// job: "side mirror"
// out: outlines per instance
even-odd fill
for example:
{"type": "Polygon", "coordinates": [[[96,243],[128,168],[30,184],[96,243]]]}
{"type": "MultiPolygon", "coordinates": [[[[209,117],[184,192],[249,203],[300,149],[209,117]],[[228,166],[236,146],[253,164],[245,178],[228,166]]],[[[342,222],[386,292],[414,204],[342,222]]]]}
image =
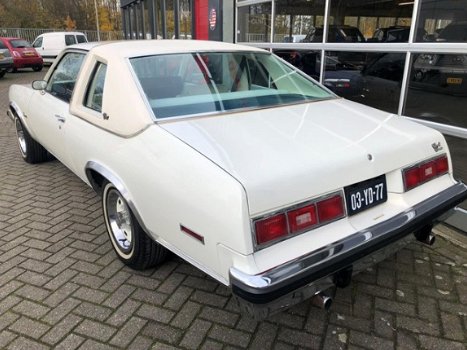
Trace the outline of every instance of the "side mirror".
{"type": "Polygon", "coordinates": [[[35,90],[45,90],[47,85],[47,82],[43,80],[36,80],[32,82],[32,88],[35,90]]]}

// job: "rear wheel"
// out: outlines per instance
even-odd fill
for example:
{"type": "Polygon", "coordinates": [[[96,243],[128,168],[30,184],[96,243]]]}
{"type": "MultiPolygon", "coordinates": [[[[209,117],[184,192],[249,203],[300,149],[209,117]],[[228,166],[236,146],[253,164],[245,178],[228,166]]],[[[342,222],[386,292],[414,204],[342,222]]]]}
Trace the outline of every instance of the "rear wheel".
{"type": "Polygon", "coordinates": [[[3,78],[6,73],[6,70],[0,70],[0,78],[3,78]]]}
{"type": "Polygon", "coordinates": [[[39,143],[33,139],[18,117],[15,117],[15,124],[17,139],[19,146],[20,152],[24,160],[29,163],[33,164],[43,162],[49,159],[48,151],[39,143]]]}
{"type": "Polygon", "coordinates": [[[122,195],[112,183],[108,182],[104,184],[102,195],[102,205],[105,222],[108,234],[113,247],[119,258],[128,266],[137,270],[141,270],[152,267],[164,261],[168,255],[168,251],[163,247],[151,239],[141,227],[125,199],[122,195]]]}
{"type": "Polygon", "coordinates": [[[43,65],[36,65],[31,68],[36,72],[38,72],[42,70],[43,69],[43,65]]]}

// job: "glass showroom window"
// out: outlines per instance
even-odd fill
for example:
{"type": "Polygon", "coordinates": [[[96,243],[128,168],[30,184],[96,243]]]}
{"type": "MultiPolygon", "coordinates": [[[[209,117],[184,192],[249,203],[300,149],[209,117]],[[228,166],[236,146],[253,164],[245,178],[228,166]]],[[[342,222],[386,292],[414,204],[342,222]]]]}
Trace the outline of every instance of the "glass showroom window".
{"type": "Polygon", "coordinates": [[[326,62],[323,83],[338,95],[351,100],[393,113],[397,113],[398,109],[406,55],[405,53],[348,52],[328,52],[326,55],[326,62]]]}
{"type": "Polygon", "coordinates": [[[417,21],[417,29],[416,42],[422,42],[467,42],[467,0],[445,1],[435,1],[421,0],[419,19],[417,21]]]}
{"type": "MultiPolygon", "coordinates": [[[[400,1],[380,1],[376,0],[372,1],[348,0],[331,0],[328,35],[327,42],[404,42],[408,42],[411,20],[413,9],[413,1],[402,2],[400,1]]],[[[322,27],[316,27],[317,32],[316,36],[322,35],[322,27]]],[[[316,39],[310,38],[310,41],[316,41],[316,39]]]]}
{"type": "Polygon", "coordinates": [[[238,9],[237,30],[237,42],[271,42],[271,3],[261,3],[255,5],[239,7],[238,9]]]}
{"type": "Polygon", "coordinates": [[[304,0],[293,1],[283,0],[277,0],[275,3],[274,32],[274,42],[281,42],[294,43],[303,42],[307,35],[309,33],[317,26],[323,27],[325,7],[325,0],[320,0],[311,2],[304,0]]]}

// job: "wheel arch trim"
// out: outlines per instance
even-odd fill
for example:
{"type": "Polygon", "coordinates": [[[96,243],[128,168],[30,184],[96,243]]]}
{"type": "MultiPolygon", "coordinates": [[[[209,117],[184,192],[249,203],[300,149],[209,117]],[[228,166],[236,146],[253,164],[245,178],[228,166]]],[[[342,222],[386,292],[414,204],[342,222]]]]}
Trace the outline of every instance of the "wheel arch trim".
{"type": "Polygon", "coordinates": [[[138,211],[134,202],[120,177],[103,165],[95,161],[88,161],[85,166],[85,173],[88,181],[96,193],[99,193],[102,187],[95,179],[92,174],[93,171],[97,173],[105,179],[114,185],[121,194],[125,200],[135,216],[141,226],[145,232],[150,233],[154,236],[154,233],[148,230],[143,220],[138,211]]]}
{"type": "Polygon", "coordinates": [[[24,114],[21,110],[17,103],[13,101],[10,101],[9,106],[10,107],[8,111],[7,111],[10,118],[13,122],[15,117],[18,117],[24,125],[24,119],[26,118],[24,114]]]}

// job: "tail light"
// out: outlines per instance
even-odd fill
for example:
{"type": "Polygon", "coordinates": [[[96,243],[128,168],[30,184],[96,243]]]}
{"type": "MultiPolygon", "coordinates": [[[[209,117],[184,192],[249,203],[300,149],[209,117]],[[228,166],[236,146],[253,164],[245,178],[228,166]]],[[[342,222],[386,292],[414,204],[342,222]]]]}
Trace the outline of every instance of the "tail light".
{"type": "Polygon", "coordinates": [[[403,170],[403,176],[405,191],[410,190],[424,183],[449,172],[449,165],[447,156],[443,154],[443,156],[431,159],[417,164],[411,167],[407,168],[403,170]]]}
{"type": "Polygon", "coordinates": [[[255,225],[257,244],[263,244],[269,241],[272,241],[284,236],[287,235],[288,231],[287,222],[285,214],[279,214],[256,222],[255,225]]]}
{"type": "Polygon", "coordinates": [[[284,210],[271,216],[254,220],[254,224],[256,244],[260,246],[270,243],[310,230],[339,219],[345,216],[345,210],[343,198],[341,193],[337,193],[332,195],[317,199],[313,201],[304,203],[284,210]]]}
{"type": "Polygon", "coordinates": [[[17,51],[12,51],[14,57],[21,57],[21,54],[17,51]]]}

